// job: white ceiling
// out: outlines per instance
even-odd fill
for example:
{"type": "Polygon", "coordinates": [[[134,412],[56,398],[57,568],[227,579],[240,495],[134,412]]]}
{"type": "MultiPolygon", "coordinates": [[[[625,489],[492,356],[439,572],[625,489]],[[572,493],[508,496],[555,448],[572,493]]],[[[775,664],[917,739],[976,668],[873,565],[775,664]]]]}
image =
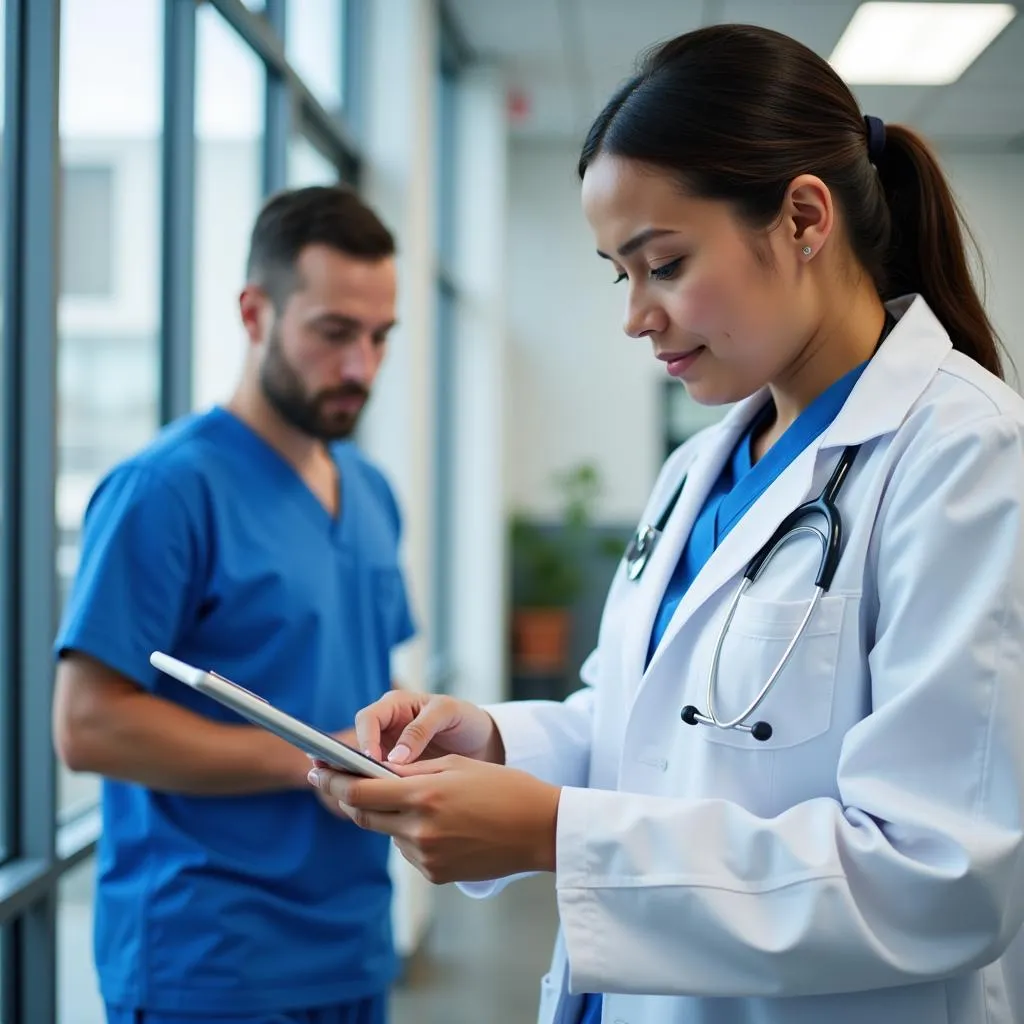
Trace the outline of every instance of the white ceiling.
{"type": "MultiPolygon", "coordinates": [[[[617,85],[630,75],[638,53],[657,42],[707,23],[742,22],[761,24],[792,35],[827,58],[858,5],[856,0],[475,0],[450,0],[451,13],[477,58],[496,62],[505,69],[508,85],[525,96],[529,114],[511,122],[515,137],[578,139],[617,85]]],[[[854,89],[864,110],[888,121],[910,122],[947,149],[1024,149],[1024,4],[1018,0],[1018,16],[955,84],[940,87],[866,86],[854,89]]]]}

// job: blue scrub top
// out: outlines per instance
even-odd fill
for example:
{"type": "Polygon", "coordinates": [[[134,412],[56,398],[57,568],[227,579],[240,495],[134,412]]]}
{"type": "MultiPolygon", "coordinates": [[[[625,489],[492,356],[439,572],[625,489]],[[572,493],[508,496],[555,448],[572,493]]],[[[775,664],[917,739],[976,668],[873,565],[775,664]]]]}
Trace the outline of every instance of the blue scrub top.
{"type": "MultiPolygon", "coordinates": [[[[804,450],[833,422],[867,365],[866,361],[838,380],[810,404],[758,462],[753,463],[752,446],[757,433],[774,417],[774,407],[770,404],[754,417],[747,431],[742,435],[711,490],[694,524],[664,595],[653,625],[647,657],[648,663],[656,650],[682,598],[714,551],[745,513],[794,460],[804,450]]],[[[585,998],[579,1024],[601,1024],[602,996],[590,993],[585,998]]]]}
{"type": "MultiPolygon", "coordinates": [[[[385,478],[348,443],[332,447],[341,482],[341,516],[333,518],[284,459],[231,413],[217,409],[171,425],[143,452],[118,467],[101,482],[87,509],[79,570],[55,647],[89,654],[159,696],[213,720],[241,724],[231,711],[151,668],[148,658],[157,649],[232,678],[284,710],[328,732],[350,727],[358,710],[390,689],[390,650],[415,632],[397,556],[401,517],[385,478]]],[[[390,918],[389,840],[329,814],[310,790],[234,797],[199,797],[152,791],[137,784],[103,781],[103,831],[98,848],[95,953],[103,998],[112,1005],[168,1012],[244,1014],[346,1002],[384,991],[397,973],[390,918]]]]}

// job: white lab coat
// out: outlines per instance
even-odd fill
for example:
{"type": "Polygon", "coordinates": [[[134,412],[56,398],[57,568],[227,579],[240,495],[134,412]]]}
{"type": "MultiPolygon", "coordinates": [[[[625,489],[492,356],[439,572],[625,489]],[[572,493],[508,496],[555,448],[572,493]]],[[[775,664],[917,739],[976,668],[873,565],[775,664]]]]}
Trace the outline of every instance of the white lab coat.
{"type": "MultiPolygon", "coordinates": [[[[563,786],[557,824],[557,896],[562,929],[541,994],[540,1024],[575,1024],[582,991],[603,991],[605,1024],[1004,1024],[1024,1017],[1024,753],[1024,401],[957,351],[922,298],[908,297],[889,305],[900,321],[866,369],[835,421],[776,480],[722,542],[683,598],[648,669],[644,665],[653,619],[688,532],[718,472],[765,395],[752,397],[674,453],[660,475],[644,516],[653,523],[686,473],[682,495],[641,580],[629,583],[621,566],[607,598],[596,649],[583,667],[585,688],[564,703],[533,702],[492,707],[511,764],[563,786]],[[839,500],[845,532],[838,572],[791,661],[755,716],[775,728],[770,741],[679,721],[683,704],[706,710],[707,675],[720,624],[747,563],[787,513],[819,492],[846,444],[863,445],[839,500]]],[[[740,713],[774,667],[811,597],[821,549],[807,537],[782,549],[736,612],[721,659],[716,708],[723,717],[740,713]]],[[[482,896],[503,883],[466,887],[482,896]]]]}

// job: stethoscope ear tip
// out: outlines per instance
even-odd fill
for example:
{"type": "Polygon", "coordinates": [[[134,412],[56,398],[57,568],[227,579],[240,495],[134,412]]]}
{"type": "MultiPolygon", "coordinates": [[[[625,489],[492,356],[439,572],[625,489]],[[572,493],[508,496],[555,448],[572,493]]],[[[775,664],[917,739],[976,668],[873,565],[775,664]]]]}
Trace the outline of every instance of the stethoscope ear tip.
{"type": "Polygon", "coordinates": [[[767,721],[759,721],[754,723],[750,730],[751,734],[755,740],[762,741],[766,741],[771,738],[773,731],[772,727],[767,721]]]}

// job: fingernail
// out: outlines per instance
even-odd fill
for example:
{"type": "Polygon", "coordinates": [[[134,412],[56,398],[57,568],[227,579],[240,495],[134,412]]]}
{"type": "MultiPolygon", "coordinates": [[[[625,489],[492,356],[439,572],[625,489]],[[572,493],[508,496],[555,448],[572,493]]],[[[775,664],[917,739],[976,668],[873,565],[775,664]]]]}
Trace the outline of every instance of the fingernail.
{"type": "Polygon", "coordinates": [[[319,787],[321,779],[321,773],[320,769],[315,768],[310,770],[307,776],[308,781],[314,786],[319,787]]]}
{"type": "Polygon", "coordinates": [[[404,744],[399,744],[392,750],[388,756],[389,762],[403,763],[408,759],[411,753],[410,749],[404,744]]]}

